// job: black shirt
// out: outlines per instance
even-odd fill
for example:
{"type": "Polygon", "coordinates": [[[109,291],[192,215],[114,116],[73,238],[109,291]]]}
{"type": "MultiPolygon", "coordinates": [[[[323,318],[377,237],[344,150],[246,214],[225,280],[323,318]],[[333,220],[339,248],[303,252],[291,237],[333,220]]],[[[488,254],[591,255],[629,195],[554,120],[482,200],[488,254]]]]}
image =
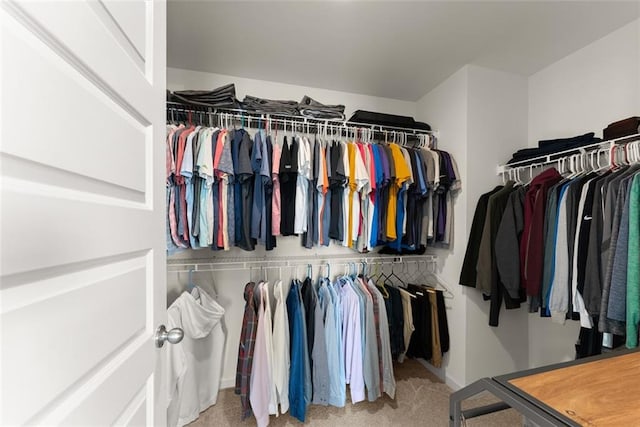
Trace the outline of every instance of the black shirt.
{"type": "Polygon", "coordinates": [[[344,184],[347,180],[342,166],[342,147],[340,143],[334,141],[331,147],[330,158],[331,178],[329,182],[329,188],[331,192],[331,212],[329,228],[329,238],[342,241],[344,236],[343,223],[343,211],[342,213],[344,184]]]}
{"type": "Polygon", "coordinates": [[[285,135],[283,144],[280,162],[279,174],[281,198],[281,218],[280,231],[283,236],[294,235],[295,208],[296,188],[298,169],[297,159],[298,149],[298,142],[293,138],[290,146],[285,135]]]}

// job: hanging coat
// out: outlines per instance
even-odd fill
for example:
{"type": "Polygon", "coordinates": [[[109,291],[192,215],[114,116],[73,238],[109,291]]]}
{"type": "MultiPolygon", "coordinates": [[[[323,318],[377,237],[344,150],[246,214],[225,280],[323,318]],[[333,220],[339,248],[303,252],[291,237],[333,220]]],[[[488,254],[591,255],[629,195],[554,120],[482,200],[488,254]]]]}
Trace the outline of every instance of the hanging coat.
{"type": "Polygon", "coordinates": [[[199,414],[217,401],[222,369],[225,336],[221,323],[225,310],[201,288],[197,287],[200,297],[199,302],[190,292],[183,292],[168,310],[168,329],[183,328],[184,338],[180,343],[167,345],[169,356],[164,372],[168,387],[167,425],[171,427],[186,425],[198,418],[199,414]]]}

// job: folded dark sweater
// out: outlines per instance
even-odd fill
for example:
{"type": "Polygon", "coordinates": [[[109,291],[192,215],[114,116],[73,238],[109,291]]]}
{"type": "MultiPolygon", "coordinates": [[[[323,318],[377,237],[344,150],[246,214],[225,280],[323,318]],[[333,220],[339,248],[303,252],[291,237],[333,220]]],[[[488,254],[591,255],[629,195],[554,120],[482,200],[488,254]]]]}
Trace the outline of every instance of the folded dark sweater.
{"type": "Polygon", "coordinates": [[[384,126],[397,127],[430,131],[431,129],[430,124],[415,121],[412,117],[373,112],[362,110],[356,110],[348,121],[350,122],[384,126]]]}
{"type": "Polygon", "coordinates": [[[512,158],[507,163],[509,164],[523,161],[541,156],[550,155],[562,151],[577,149],[584,146],[597,143],[602,141],[602,139],[594,137],[594,133],[589,133],[587,134],[571,138],[552,140],[547,140],[539,141],[539,148],[527,148],[519,150],[513,154],[512,158]]]}
{"type": "Polygon", "coordinates": [[[541,140],[537,143],[539,148],[553,148],[559,151],[565,147],[570,148],[570,146],[577,143],[588,141],[592,141],[594,138],[594,132],[590,132],[585,134],[573,137],[549,140],[541,140]]]}

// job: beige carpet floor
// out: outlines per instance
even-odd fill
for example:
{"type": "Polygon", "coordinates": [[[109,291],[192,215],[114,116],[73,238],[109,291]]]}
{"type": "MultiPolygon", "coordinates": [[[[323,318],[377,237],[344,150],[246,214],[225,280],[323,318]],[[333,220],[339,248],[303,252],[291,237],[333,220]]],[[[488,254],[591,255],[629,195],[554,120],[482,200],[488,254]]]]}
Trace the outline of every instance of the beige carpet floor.
{"type": "MultiPolygon", "coordinates": [[[[394,366],[397,385],[396,397],[393,401],[386,395],[374,402],[361,402],[355,405],[348,403],[344,408],[328,407],[312,405],[308,407],[306,424],[315,427],[332,426],[364,427],[393,426],[448,426],[450,388],[415,360],[408,360],[394,366]]],[[[192,427],[219,426],[255,426],[255,418],[240,421],[240,405],[239,396],[235,395],[232,389],[220,390],[217,404],[202,413],[199,419],[188,425],[192,427]]],[[[480,417],[467,421],[467,426],[505,427],[522,425],[522,417],[512,409],[480,417]]],[[[299,426],[303,424],[287,414],[270,417],[270,426],[299,426]]],[[[496,401],[492,396],[481,396],[465,402],[464,408],[479,406],[496,401]]]]}

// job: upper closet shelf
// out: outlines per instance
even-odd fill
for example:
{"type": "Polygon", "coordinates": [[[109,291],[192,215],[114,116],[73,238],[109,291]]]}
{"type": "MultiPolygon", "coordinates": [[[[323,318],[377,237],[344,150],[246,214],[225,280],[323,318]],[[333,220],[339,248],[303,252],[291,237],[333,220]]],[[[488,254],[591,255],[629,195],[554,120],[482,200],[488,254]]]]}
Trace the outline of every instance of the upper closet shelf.
{"type": "Polygon", "coordinates": [[[397,142],[407,141],[409,136],[418,137],[422,136],[436,138],[440,133],[436,130],[430,130],[354,122],[346,120],[324,119],[276,113],[263,113],[239,109],[203,107],[194,106],[168,101],[167,106],[167,116],[170,120],[172,115],[180,114],[183,118],[186,113],[196,117],[206,116],[212,121],[215,115],[218,120],[232,119],[244,121],[249,125],[253,121],[254,123],[261,122],[263,126],[269,123],[272,127],[277,124],[284,128],[301,129],[313,133],[321,131],[340,131],[357,132],[370,131],[384,134],[385,138],[397,142]]]}
{"type": "Polygon", "coordinates": [[[628,150],[635,150],[635,155],[640,157],[640,145],[628,143],[640,140],[640,133],[636,134],[608,140],[576,148],[569,149],[539,156],[508,164],[497,166],[497,175],[503,175],[519,171],[520,169],[539,167],[555,163],[564,163],[574,156],[582,158],[591,163],[600,162],[599,158],[601,154],[608,154],[606,165],[611,163],[612,156],[615,156],[622,148],[626,159],[629,154],[628,150]]]}

